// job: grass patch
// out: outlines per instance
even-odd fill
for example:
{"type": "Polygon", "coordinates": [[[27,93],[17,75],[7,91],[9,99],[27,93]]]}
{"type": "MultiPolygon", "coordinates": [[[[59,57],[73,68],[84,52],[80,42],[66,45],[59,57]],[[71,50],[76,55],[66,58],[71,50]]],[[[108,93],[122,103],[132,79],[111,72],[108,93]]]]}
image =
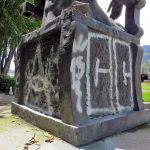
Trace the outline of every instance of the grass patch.
{"type": "Polygon", "coordinates": [[[12,121],[16,120],[15,116],[10,113],[4,114],[6,113],[1,113],[0,116],[0,133],[9,129],[7,128],[11,126],[12,129],[12,123],[10,122],[14,122],[12,121]]]}
{"type": "Polygon", "coordinates": [[[142,83],[142,95],[144,102],[150,102],[150,81],[146,81],[142,83]]]}
{"type": "Polygon", "coordinates": [[[150,92],[142,92],[142,96],[144,100],[144,102],[150,102],[150,92]]]}

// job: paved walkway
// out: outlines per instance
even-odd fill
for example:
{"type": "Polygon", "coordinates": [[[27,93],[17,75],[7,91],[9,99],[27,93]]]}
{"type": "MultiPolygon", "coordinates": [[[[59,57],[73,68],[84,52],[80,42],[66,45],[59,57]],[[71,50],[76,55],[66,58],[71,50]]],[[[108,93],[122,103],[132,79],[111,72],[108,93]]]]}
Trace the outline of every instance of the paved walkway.
{"type": "Polygon", "coordinates": [[[131,130],[127,132],[121,133],[117,135],[112,136],[103,140],[98,141],[92,144],[79,147],[78,148],[71,145],[56,137],[50,142],[46,142],[47,138],[53,135],[51,135],[40,129],[30,124],[29,124],[16,116],[12,115],[10,112],[10,103],[13,98],[12,96],[8,96],[3,94],[0,94],[0,150],[150,150],[150,125],[144,125],[135,129],[131,130]],[[26,144],[30,143],[32,140],[33,144],[26,146],[26,144]]]}

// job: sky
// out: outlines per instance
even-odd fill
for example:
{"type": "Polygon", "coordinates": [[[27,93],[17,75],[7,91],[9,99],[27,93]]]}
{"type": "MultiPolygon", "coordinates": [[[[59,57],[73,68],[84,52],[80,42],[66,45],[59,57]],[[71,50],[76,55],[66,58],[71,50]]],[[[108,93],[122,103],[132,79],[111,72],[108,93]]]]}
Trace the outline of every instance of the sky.
{"type": "MultiPolygon", "coordinates": [[[[149,17],[150,19],[149,15],[150,17],[150,0],[147,0],[146,3],[145,7],[142,10],[141,8],[140,15],[140,24],[141,26],[144,30],[144,34],[142,38],[141,39],[141,43],[142,47],[144,45],[150,45],[150,22],[149,17]]],[[[98,2],[101,7],[104,11],[105,12],[106,12],[108,7],[111,0],[98,0],[98,2]]],[[[122,14],[116,21],[118,22],[124,26],[125,16],[125,12],[124,10],[122,14]]],[[[107,14],[109,15],[108,12],[107,14]]],[[[124,9],[125,11],[125,8],[124,9]]]]}
{"type": "Polygon", "coordinates": [[[141,26],[144,30],[144,34],[141,40],[141,45],[150,45],[150,19],[149,21],[150,15],[150,0],[147,0],[146,3],[145,7],[141,10],[141,19],[140,17],[141,26]]]}

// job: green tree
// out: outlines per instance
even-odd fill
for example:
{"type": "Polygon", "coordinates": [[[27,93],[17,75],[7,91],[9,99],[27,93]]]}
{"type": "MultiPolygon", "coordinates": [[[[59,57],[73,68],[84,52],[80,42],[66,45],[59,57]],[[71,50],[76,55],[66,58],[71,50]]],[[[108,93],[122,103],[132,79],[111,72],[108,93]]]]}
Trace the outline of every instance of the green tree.
{"type": "MultiPolygon", "coordinates": [[[[10,66],[11,61],[15,52],[15,51],[17,44],[17,40],[19,35],[24,32],[29,32],[34,30],[39,27],[40,23],[39,21],[34,18],[30,19],[27,18],[23,16],[21,16],[20,11],[20,5],[25,1],[23,0],[0,0],[0,74],[7,74],[8,71],[10,66]]],[[[29,0],[29,2],[33,2],[33,0],[29,0]]]]}

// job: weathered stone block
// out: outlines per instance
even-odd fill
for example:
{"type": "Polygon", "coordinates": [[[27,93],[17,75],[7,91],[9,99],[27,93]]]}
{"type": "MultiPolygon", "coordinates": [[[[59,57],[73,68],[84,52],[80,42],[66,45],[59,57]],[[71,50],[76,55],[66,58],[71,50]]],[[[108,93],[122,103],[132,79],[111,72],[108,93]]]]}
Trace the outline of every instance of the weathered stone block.
{"type": "Polygon", "coordinates": [[[142,50],[139,45],[140,40],[138,36],[134,36],[115,26],[110,26],[87,16],[86,12],[82,13],[77,9],[73,7],[63,12],[61,16],[48,23],[47,25],[42,27],[38,30],[28,34],[23,35],[18,49],[18,64],[16,72],[17,77],[16,90],[16,103],[12,103],[12,112],[19,115],[28,121],[32,122],[43,129],[50,131],[56,135],[75,145],[82,145],[131,128],[141,124],[149,122],[150,110],[143,110],[144,107],[141,96],[140,77],[140,64],[142,56],[142,50]]]}

